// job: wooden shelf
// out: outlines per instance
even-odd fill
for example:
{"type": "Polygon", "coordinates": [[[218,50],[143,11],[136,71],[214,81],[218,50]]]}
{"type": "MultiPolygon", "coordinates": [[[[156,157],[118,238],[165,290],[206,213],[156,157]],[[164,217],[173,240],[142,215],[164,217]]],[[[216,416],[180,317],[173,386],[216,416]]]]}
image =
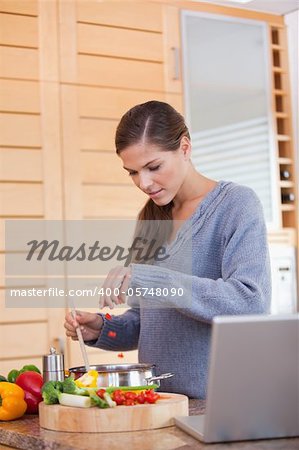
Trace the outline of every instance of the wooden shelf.
{"type": "Polygon", "coordinates": [[[274,66],[272,66],[272,69],[274,73],[282,73],[282,74],[286,73],[285,70],[280,67],[274,66]]]}
{"type": "Polygon", "coordinates": [[[295,211],[295,205],[291,204],[282,204],[281,206],[281,210],[284,212],[291,212],[295,211]]]}
{"type": "MultiPolygon", "coordinates": [[[[279,170],[284,170],[283,166],[287,166],[286,168],[292,175],[292,180],[288,179],[284,180],[279,180],[279,188],[281,193],[288,192],[296,192],[296,173],[294,165],[294,154],[292,138],[291,115],[288,99],[289,95],[288,64],[286,51],[287,49],[286,44],[285,25],[279,26],[272,24],[270,26],[270,36],[271,42],[270,55],[272,59],[273,92],[274,116],[276,128],[276,142],[278,149],[278,156],[277,161],[279,170]]],[[[281,222],[284,230],[287,227],[293,229],[295,234],[296,226],[296,202],[292,203],[280,203],[281,222]]]]}
{"type": "Polygon", "coordinates": [[[294,187],[294,183],[293,181],[285,180],[280,180],[280,183],[279,184],[281,188],[292,188],[294,187]]]}
{"type": "Polygon", "coordinates": [[[279,157],[278,159],[278,163],[281,165],[291,165],[293,164],[293,160],[290,158],[283,157],[279,157]]]}
{"type": "Polygon", "coordinates": [[[281,112],[276,112],[275,114],[276,118],[284,119],[289,117],[287,113],[281,112]]]}
{"type": "Polygon", "coordinates": [[[273,50],[277,50],[282,51],[285,49],[280,45],[276,44],[272,44],[271,46],[273,50]]]}
{"type": "Polygon", "coordinates": [[[276,23],[269,23],[270,27],[271,25],[272,30],[276,30],[280,31],[280,30],[284,29],[284,24],[276,23]]]}
{"type": "Polygon", "coordinates": [[[274,89],[273,91],[275,95],[286,96],[286,92],[284,90],[278,89],[274,89]]]}
{"type": "Polygon", "coordinates": [[[286,135],[278,134],[277,136],[277,140],[281,142],[287,142],[291,140],[290,136],[286,135]]]}

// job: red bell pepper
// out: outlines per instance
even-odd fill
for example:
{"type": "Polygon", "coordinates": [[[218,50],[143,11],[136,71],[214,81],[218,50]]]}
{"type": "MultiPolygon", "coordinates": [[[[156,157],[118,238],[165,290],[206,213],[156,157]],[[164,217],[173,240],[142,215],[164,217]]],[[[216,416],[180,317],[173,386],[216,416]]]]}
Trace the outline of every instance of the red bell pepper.
{"type": "Polygon", "coordinates": [[[27,408],[26,413],[33,414],[38,414],[38,404],[43,400],[42,396],[41,391],[43,384],[43,377],[39,373],[32,371],[26,371],[28,372],[21,373],[16,379],[15,383],[23,389],[25,393],[25,397],[24,399],[27,404],[27,408]]]}

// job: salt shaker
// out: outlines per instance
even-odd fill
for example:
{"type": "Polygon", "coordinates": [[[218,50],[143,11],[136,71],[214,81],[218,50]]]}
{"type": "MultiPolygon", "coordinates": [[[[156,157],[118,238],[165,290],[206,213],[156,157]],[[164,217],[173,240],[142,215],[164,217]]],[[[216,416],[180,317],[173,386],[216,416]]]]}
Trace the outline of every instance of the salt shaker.
{"type": "Polygon", "coordinates": [[[43,377],[44,383],[48,381],[63,381],[65,377],[64,374],[64,354],[57,354],[55,348],[51,346],[49,355],[43,355],[43,377]]]}

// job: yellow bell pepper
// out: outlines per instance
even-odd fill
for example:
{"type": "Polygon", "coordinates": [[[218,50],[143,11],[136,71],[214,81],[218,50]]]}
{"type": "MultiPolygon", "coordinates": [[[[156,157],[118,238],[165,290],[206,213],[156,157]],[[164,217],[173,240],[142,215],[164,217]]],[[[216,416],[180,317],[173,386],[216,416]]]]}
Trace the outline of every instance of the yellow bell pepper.
{"type": "Polygon", "coordinates": [[[7,421],[16,419],[22,417],[27,409],[27,405],[24,399],[24,392],[22,388],[17,385],[13,383],[7,382],[0,382],[0,421],[7,421]]]}
{"type": "Polygon", "coordinates": [[[90,370],[82,376],[76,380],[75,379],[75,383],[78,387],[83,388],[90,387],[88,388],[97,387],[98,372],[94,370],[90,370]]]}

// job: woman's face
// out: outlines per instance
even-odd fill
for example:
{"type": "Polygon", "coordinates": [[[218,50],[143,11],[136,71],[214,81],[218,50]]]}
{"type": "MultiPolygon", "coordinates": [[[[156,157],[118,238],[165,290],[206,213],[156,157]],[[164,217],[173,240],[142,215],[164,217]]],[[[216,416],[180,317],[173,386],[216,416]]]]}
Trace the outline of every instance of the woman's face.
{"type": "Polygon", "coordinates": [[[142,142],[128,147],[119,153],[122,160],[124,169],[127,170],[135,185],[149,196],[157,205],[161,206],[166,205],[172,201],[179,191],[185,179],[189,165],[190,153],[190,141],[183,136],[179,150],[173,151],[166,151],[155,145],[142,142]]]}

